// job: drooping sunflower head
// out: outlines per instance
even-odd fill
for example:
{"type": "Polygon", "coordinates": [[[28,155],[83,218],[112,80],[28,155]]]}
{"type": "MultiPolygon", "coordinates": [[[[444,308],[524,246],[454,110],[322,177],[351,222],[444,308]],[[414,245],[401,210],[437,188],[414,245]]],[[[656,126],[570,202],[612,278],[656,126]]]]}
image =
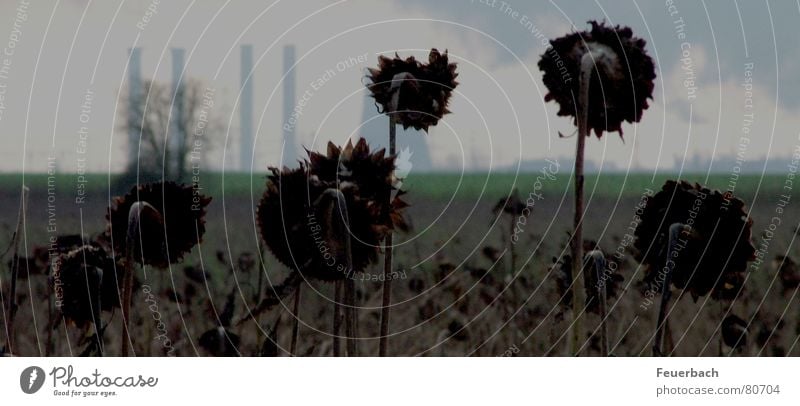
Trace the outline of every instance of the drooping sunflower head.
{"type": "Polygon", "coordinates": [[[114,259],[107,254],[103,249],[93,245],[85,245],[67,253],[61,254],[57,260],[49,279],[50,284],[58,299],[56,304],[66,320],[80,327],[95,321],[95,315],[99,315],[101,311],[108,311],[115,307],[119,307],[119,284],[122,279],[120,273],[122,266],[115,266],[114,259]]]}
{"type": "MultiPolygon", "coordinates": [[[[55,260],[59,255],[67,253],[84,245],[84,241],[88,238],[80,234],[57,235],[54,240],[46,242],[47,244],[33,246],[30,257],[17,259],[23,264],[19,269],[20,270],[18,278],[26,278],[30,275],[43,274],[47,274],[50,270],[51,266],[55,265],[55,260]]],[[[14,259],[10,258],[6,264],[10,269],[13,265],[14,259]]]]}
{"type": "Polygon", "coordinates": [[[648,197],[635,232],[636,259],[647,266],[648,270],[645,276],[645,283],[652,285],[663,269],[671,269],[673,283],[677,289],[687,289],[695,299],[711,292],[715,298],[730,299],[736,296],[741,289],[748,262],[754,259],[755,249],[751,241],[752,220],[748,216],[743,201],[728,194],[683,181],[669,180],[656,195],[648,197]],[[670,242],[669,231],[673,223],[687,226],[674,243],[668,263],[666,258],[670,242]]]}
{"type": "Polygon", "coordinates": [[[267,187],[258,207],[258,225],[260,234],[269,248],[281,263],[312,278],[327,281],[342,279],[347,273],[345,240],[350,239],[353,269],[358,271],[377,260],[380,243],[390,230],[405,227],[401,211],[408,205],[401,198],[393,180],[394,157],[386,157],[384,150],[371,152],[362,138],[355,146],[349,142],[343,149],[329,142],[326,155],[309,151],[309,159],[296,169],[273,169],[267,181],[267,187]],[[389,203],[392,192],[398,192],[389,203]]]}
{"type": "Polygon", "coordinates": [[[201,194],[199,188],[170,182],[159,182],[135,186],[124,196],[115,198],[114,202],[107,215],[108,227],[107,232],[110,236],[117,255],[125,255],[131,208],[136,204],[138,212],[138,225],[132,230],[136,236],[133,249],[134,258],[137,262],[165,269],[171,263],[178,263],[196,245],[200,243],[205,232],[205,217],[211,198],[201,194]]]}
{"type": "Polygon", "coordinates": [[[316,256],[308,225],[309,219],[313,220],[313,215],[311,203],[317,199],[325,188],[318,180],[311,178],[306,168],[302,166],[296,169],[285,169],[272,168],[267,180],[266,189],[257,207],[257,216],[259,232],[266,245],[278,260],[291,269],[306,269],[314,266],[316,256]]]}
{"type": "Polygon", "coordinates": [[[259,233],[270,250],[280,262],[308,278],[326,281],[340,280],[349,275],[349,271],[345,239],[350,238],[353,271],[359,271],[377,260],[380,242],[385,237],[385,228],[381,224],[379,212],[371,209],[374,205],[373,201],[361,197],[352,183],[339,184],[324,182],[310,172],[304,164],[299,168],[279,170],[273,168],[267,182],[267,188],[258,206],[258,221],[259,233]]]}
{"type": "Polygon", "coordinates": [[[492,214],[496,216],[501,213],[505,213],[514,216],[518,216],[523,215],[526,204],[520,197],[518,189],[514,188],[508,196],[499,200],[492,210],[492,214]]]}
{"type": "Polygon", "coordinates": [[[401,214],[402,210],[408,205],[402,200],[402,193],[397,186],[399,182],[394,175],[396,156],[387,156],[384,148],[372,152],[365,139],[361,138],[355,145],[350,141],[342,148],[332,143],[328,143],[326,154],[309,151],[307,164],[310,172],[319,179],[329,185],[333,184],[340,189],[355,189],[360,200],[363,200],[372,215],[378,219],[376,225],[385,228],[383,232],[394,228],[405,229],[407,226],[401,214]]]}
{"type": "Polygon", "coordinates": [[[590,53],[594,67],[589,87],[588,126],[600,138],[604,131],[617,132],[622,136],[621,123],[626,122],[632,123],[640,121],[644,110],[649,107],[647,99],[651,99],[656,75],[654,63],[645,50],[646,41],[634,36],[630,27],[608,26],[601,22],[589,21],[592,30],[572,33],[550,41],[550,45],[541,57],[538,66],[544,72],[543,81],[548,90],[544,100],[548,101],[555,100],[559,106],[558,116],[572,116],[577,122],[581,64],[583,56],[590,53]]]}
{"type": "Polygon", "coordinates": [[[410,127],[427,131],[430,125],[435,126],[444,115],[451,112],[447,108],[453,91],[458,84],[457,80],[456,64],[449,62],[447,50],[442,54],[435,48],[430,51],[427,65],[418,61],[412,56],[402,60],[397,53],[393,59],[380,55],[378,68],[369,68],[367,78],[371,81],[367,86],[375,100],[379,112],[393,116],[406,129],[410,127]]]}

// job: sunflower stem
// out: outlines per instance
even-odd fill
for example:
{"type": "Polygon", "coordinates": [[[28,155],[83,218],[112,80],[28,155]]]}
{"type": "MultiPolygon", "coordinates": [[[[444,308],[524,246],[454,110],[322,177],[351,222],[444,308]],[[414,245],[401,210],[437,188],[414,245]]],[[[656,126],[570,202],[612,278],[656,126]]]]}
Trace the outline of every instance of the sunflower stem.
{"type": "MultiPolygon", "coordinates": [[[[599,304],[600,326],[601,350],[601,356],[606,357],[609,355],[608,333],[607,330],[607,308],[606,310],[607,292],[605,286],[601,286],[599,289],[599,298],[600,302],[599,304]]],[[[598,274],[603,271],[598,270],[598,274]]]]}
{"type": "Polygon", "coordinates": [[[358,351],[356,339],[356,326],[355,303],[355,288],[353,279],[348,277],[345,281],[345,333],[347,337],[347,356],[358,356],[358,351]]]}
{"type": "Polygon", "coordinates": [[[14,349],[14,320],[17,309],[16,292],[16,287],[19,269],[19,252],[20,234],[26,217],[29,188],[22,184],[18,220],[14,234],[12,246],[13,252],[11,268],[11,274],[10,289],[6,307],[8,313],[5,319],[6,323],[7,341],[5,351],[10,354],[15,354],[14,349]]]}
{"type": "MultiPolygon", "coordinates": [[[[383,291],[380,326],[379,351],[379,356],[383,357],[387,355],[388,339],[388,332],[391,298],[391,285],[392,281],[390,277],[392,271],[393,253],[393,237],[392,230],[389,230],[384,241],[384,271],[383,291]]],[[[389,154],[393,157],[396,153],[396,121],[394,114],[397,108],[399,97],[399,88],[397,88],[393,96],[392,105],[392,110],[389,115],[389,154]]],[[[391,194],[387,203],[387,208],[391,206],[391,194]]]]}
{"type": "Polygon", "coordinates": [[[53,340],[54,320],[53,316],[55,311],[54,306],[54,290],[50,288],[48,298],[48,315],[47,332],[45,350],[45,357],[50,357],[54,350],[53,340]]]}
{"type": "Polygon", "coordinates": [[[392,247],[393,241],[393,237],[390,231],[385,240],[384,275],[381,314],[379,348],[379,356],[383,357],[387,355],[388,339],[388,331],[390,310],[391,298],[391,277],[393,257],[393,252],[392,247]]]}
{"type": "MultiPolygon", "coordinates": [[[[254,299],[256,306],[261,303],[262,297],[262,291],[263,277],[265,270],[263,268],[264,260],[262,256],[261,258],[261,253],[265,252],[265,248],[262,242],[259,242],[259,256],[258,261],[255,267],[258,273],[258,280],[257,293],[254,299]]],[[[256,322],[254,326],[256,332],[256,336],[260,336],[262,330],[261,325],[261,314],[256,316],[256,322]]],[[[277,327],[277,324],[274,326],[277,327]]],[[[269,336],[267,339],[269,340],[269,336]]]]}
{"type": "Polygon", "coordinates": [[[127,357],[129,353],[130,336],[128,327],[129,323],[130,307],[132,291],[134,267],[132,263],[133,259],[132,248],[126,248],[126,256],[124,269],[122,293],[122,327],[121,350],[120,352],[122,357],[127,357]]]}
{"type": "Polygon", "coordinates": [[[93,323],[95,331],[95,337],[97,341],[98,351],[100,357],[104,357],[104,329],[102,325],[101,312],[102,314],[102,284],[103,274],[102,270],[99,270],[99,276],[96,288],[98,293],[96,302],[93,306],[93,323]]]}
{"type": "Polygon", "coordinates": [[[120,353],[122,357],[127,357],[132,343],[129,330],[131,299],[133,287],[133,280],[135,268],[134,261],[134,247],[139,235],[141,212],[146,203],[140,202],[134,202],[131,206],[129,210],[125,247],[125,260],[121,304],[122,320],[121,348],[120,353]]]}
{"type": "Polygon", "coordinates": [[[516,262],[517,258],[516,254],[514,238],[514,230],[517,220],[514,215],[510,215],[509,243],[511,270],[512,272],[516,272],[516,262]]]}
{"type": "Polygon", "coordinates": [[[584,158],[585,142],[589,134],[588,120],[589,98],[589,88],[594,62],[591,53],[585,53],[581,60],[581,68],[579,80],[578,117],[578,132],[575,162],[575,191],[574,229],[571,244],[573,280],[572,286],[573,292],[573,317],[571,343],[571,354],[578,356],[583,338],[583,331],[580,318],[585,304],[584,291],[582,222],[584,211],[583,197],[584,175],[584,158]]]}
{"type": "Polygon", "coordinates": [[[606,317],[607,312],[606,309],[607,293],[606,280],[603,280],[603,273],[606,267],[606,261],[605,256],[601,250],[596,249],[589,252],[585,259],[585,266],[589,268],[594,273],[596,284],[595,289],[597,294],[598,306],[598,313],[600,320],[599,330],[601,345],[600,343],[601,356],[606,357],[609,353],[606,317]]]}
{"type": "Polygon", "coordinates": [[[292,333],[290,347],[290,352],[292,356],[297,356],[296,350],[297,346],[299,330],[299,307],[301,294],[302,282],[297,286],[294,294],[293,309],[292,311],[294,316],[292,328],[292,333]]]}
{"type": "MultiPolygon", "coordinates": [[[[723,356],[723,337],[721,329],[719,332],[718,348],[718,352],[717,356],[719,357],[723,356]]],[[[718,310],[719,319],[721,320],[723,319],[726,312],[725,313],[724,305],[722,301],[718,301],[717,307],[718,306],[717,312],[718,310]]]]}
{"type": "MultiPolygon", "coordinates": [[[[358,351],[356,338],[358,329],[355,302],[355,296],[354,271],[353,263],[349,216],[346,199],[341,191],[337,189],[327,189],[320,198],[332,199],[333,205],[331,213],[337,213],[340,215],[334,215],[332,221],[334,221],[334,229],[343,240],[345,269],[344,288],[344,301],[345,308],[344,313],[345,329],[345,333],[347,337],[347,356],[358,356],[358,351]]],[[[334,307],[334,313],[337,311],[334,307]]]]}
{"type": "Polygon", "coordinates": [[[340,339],[342,316],[342,309],[341,305],[342,297],[342,282],[338,280],[334,282],[334,300],[333,329],[332,333],[333,343],[333,353],[335,357],[341,357],[341,344],[340,339]]]}
{"type": "MultiPolygon", "coordinates": [[[[258,304],[261,302],[262,294],[262,290],[264,271],[261,265],[259,265],[263,263],[263,259],[259,257],[259,262],[256,266],[258,274],[258,280],[254,297],[254,303],[258,304]]],[[[259,246],[260,252],[264,252],[264,246],[259,246]]]]}
{"type": "Polygon", "coordinates": [[[665,332],[668,328],[668,322],[667,309],[669,301],[671,297],[671,289],[670,287],[674,263],[672,259],[674,250],[680,233],[685,232],[687,226],[680,223],[673,223],[669,229],[669,241],[664,260],[664,266],[662,270],[664,277],[661,288],[661,298],[656,333],[653,348],[653,356],[663,356],[664,352],[663,344],[664,340],[665,332]]]}

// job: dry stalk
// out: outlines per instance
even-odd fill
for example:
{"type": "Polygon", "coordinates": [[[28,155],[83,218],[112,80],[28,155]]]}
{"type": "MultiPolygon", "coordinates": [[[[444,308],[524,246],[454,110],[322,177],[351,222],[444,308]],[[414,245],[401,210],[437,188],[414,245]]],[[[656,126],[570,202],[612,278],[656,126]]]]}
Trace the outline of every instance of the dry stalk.
{"type": "Polygon", "coordinates": [[[591,52],[587,52],[581,59],[581,65],[578,107],[578,131],[575,161],[575,202],[573,235],[571,240],[572,272],[574,280],[572,285],[573,295],[573,321],[571,329],[571,354],[578,356],[583,338],[583,331],[580,318],[585,304],[584,287],[583,262],[579,259],[583,258],[583,248],[582,225],[584,206],[583,192],[584,182],[584,160],[585,142],[589,134],[588,120],[589,96],[589,86],[594,65],[594,61],[591,52]]]}
{"type": "Polygon", "coordinates": [[[8,313],[6,318],[6,330],[8,335],[6,349],[9,354],[15,354],[14,349],[14,320],[16,312],[18,308],[16,298],[16,287],[19,269],[19,252],[20,234],[25,221],[29,191],[28,187],[23,184],[21,191],[20,204],[17,223],[13,238],[12,245],[13,254],[11,268],[11,273],[10,290],[6,307],[8,313]]]}
{"type": "MultiPolygon", "coordinates": [[[[663,345],[664,341],[665,331],[669,331],[667,310],[671,295],[671,280],[673,269],[667,265],[669,258],[672,258],[674,250],[678,240],[679,235],[684,232],[688,228],[684,224],[674,223],[669,227],[669,241],[664,260],[665,268],[665,275],[661,289],[661,298],[655,338],[653,348],[653,356],[663,356],[665,353],[663,345]]],[[[668,337],[672,335],[667,333],[668,337]]]]}

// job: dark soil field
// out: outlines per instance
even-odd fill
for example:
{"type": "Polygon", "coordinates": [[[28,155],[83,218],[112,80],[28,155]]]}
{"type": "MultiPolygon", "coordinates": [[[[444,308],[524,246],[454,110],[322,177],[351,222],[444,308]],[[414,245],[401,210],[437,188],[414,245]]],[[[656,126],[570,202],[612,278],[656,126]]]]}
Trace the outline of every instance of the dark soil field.
{"type": "MultiPolygon", "coordinates": [[[[395,235],[395,279],[393,283],[389,355],[566,356],[570,319],[552,260],[569,253],[567,245],[572,217],[572,197],[568,167],[552,179],[538,174],[412,174],[404,183],[412,230],[395,235]],[[516,188],[523,202],[535,195],[528,218],[493,212],[495,205],[516,188]]],[[[294,318],[300,320],[295,355],[332,356],[333,285],[317,281],[303,286],[297,315],[293,314],[290,300],[264,312],[256,309],[271,285],[280,283],[288,272],[261,243],[255,225],[255,208],[264,189],[265,175],[209,174],[201,179],[202,192],[211,197],[204,241],[179,263],[166,269],[138,268],[132,306],[132,342],[136,355],[266,355],[274,352],[269,336],[277,341],[278,355],[289,355],[294,318]]],[[[790,203],[781,213],[784,176],[741,176],[734,193],[748,204],[753,222],[753,240],[765,260],[748,275],[743,292],[733,300],[717,301],[675,291],[665,347],[674,355],[798,355],[799,312],[795,282],[778,277],[778,267],[790,264],[775,257],[799,258],[794,241],[800,209],[790,203]],[[735,350],[721,343],[721,321],[732,313],[747,322],[746,345],[735,350]]],[[[608,298],[608,337],[613,356],[650,355],[659,304],[649,304],[643,295],[643,268],[634,260],[631,248],[624,243],[640,199],[648,190],[658,191],[670,174],[608,174],[586,177],[587,219],[583,237],[596,241],[605,253],[621,252],[616,293],[608,298]]],[[[112,197],[127,192],[115,176],[95,175],[87,176],[85,203],[74,203],[79,184],[75,175],[59,175],[50,180],[55,189],[48,191],[48,177],[43,175],[0,174],[0,244],[3,253],[2,286],[4,307],[9,290],[11,251],[6,252],[17,222],[21,183],[31,188],[19,253],[28,258],[54,235],[81,234],[92,239],[106,228],[105,214],[112,197]]],[[[74,326],[61,320],[44,272],[23,265],[17,289],[16,352],[22,355],[79,355],[90,345],[93,328],[74,326]]],[[[383,266],[381,262],[355,276],[359,354],[377,355],[383,266]]],[[[119,309],[104,314],[106,354],[118,355],[121,327],[119,309]]],[[[582,316],[586,338],[582,354],[598,356],[598,315],[588,312],[582,316]]],[[[726,190],[730,179],[721,176],[684,175],[680,178],[726,190]]]]}

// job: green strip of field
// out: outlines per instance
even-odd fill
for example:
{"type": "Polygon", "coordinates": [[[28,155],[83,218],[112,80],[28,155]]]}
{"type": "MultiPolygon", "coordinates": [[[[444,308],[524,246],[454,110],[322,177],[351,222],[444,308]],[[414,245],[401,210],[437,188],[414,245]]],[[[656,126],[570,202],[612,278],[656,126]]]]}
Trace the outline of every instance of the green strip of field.
{"type": "MultiPolygon", "coordinates": [[[[509,173],[469,173],[463,174],[437,173],[414,173],[404,181],[403,188],[415,196],[432,199],[449,199],[455,193],[458,199],[474,199],[482,193],[486,197],[502,196],[514,186],[524,195],[536,187],[544,193],[564,193],[570,186],[570,175],[561,173],[555,176],[555,180],[547,179],[538,173],[525,173],[517,175],[509,173]],[[540,185],[536,185],[538,175],[540,185]]],[[[610,173],[601,175],[591,174],[586,176],[586,193],[594,193],[596,197],[617,198],[621,193],[623,198],[640,196],[646,188],[658,190],[666,179],[675,179],[675,174],[660,174],[653,178],[652,174],[637,173],[631,174],[610,173]]],[[[201,175],[200,184],[206,194],[220,197],[224,185],[226,195],[233,196],[249,195],[251,191],[251,181],[254,194],[259,195],[263,189],[265,174],[210,173],[201,175]]],[[[772,195],[781,191],[786,180],[784,175],[748,175],[739,175],[735,182],[735,194],[745,197],[752,196],[760,186],[759,194],[772,195]]],[[[105,193],[112,184],[112,194],[120,175],[86,174],[82,180],[87,193],[105,193]]],[[[76,174],[58,174],[52,179],[58,193],[71,193],[80,182],[76,174]]],[[[0,189],[9,194],[23,182],[23,175],[17,174],[0,174],[0,189]]],[[[24,181],[32,190],[42,190],[48,187],[48,176],[44,174],[25,174],[24,181]]],[[[731,179],[730,175],[711,174],[706,185],[718,189],[727,189],[731,179]]],[[[691,182],[705,183],[706,174],[684,174],[682,178],[691,182]]]]}
{"type": "MultiPolygon", "coordinates": [[[[571,192],[571,179],[569,174],[558,174],[555,180],[549,180],[540,174],[532,173],[525,173],[517,175],[505,173],[488,174],[484,173],[461,174],[414,174],[404,184],[404,188],[415,195],[432,198],[450,196],[453,191],[458,189],[458,196],[473,199],[483,192],[485,196],[502,196],[515,186],[523,196],[535,188],[546,194],[571,192]]],[[[641,196],[647,188],[657,192],[667,179],[676,179],[676,174],[660,174],[656,176],[641,173],[629,174],[612,173],[603,175],[591,174],[587,175],[585,181],[585,193],[592,193],[599,198],[628,198],[641,196]]],[[[759,194],[773,195],[780,192],[784,185],[785,177],[780,175],[741,175],[735,181],[735,194],[750,198],[760,186],[759,194]]],[[[683,174],[682,179],[691,182],[697,182],[716,189],[727,190],[731,181],[730,176],[715,174],[709,176],[706,183],[706,174],[683,174]]]]}

